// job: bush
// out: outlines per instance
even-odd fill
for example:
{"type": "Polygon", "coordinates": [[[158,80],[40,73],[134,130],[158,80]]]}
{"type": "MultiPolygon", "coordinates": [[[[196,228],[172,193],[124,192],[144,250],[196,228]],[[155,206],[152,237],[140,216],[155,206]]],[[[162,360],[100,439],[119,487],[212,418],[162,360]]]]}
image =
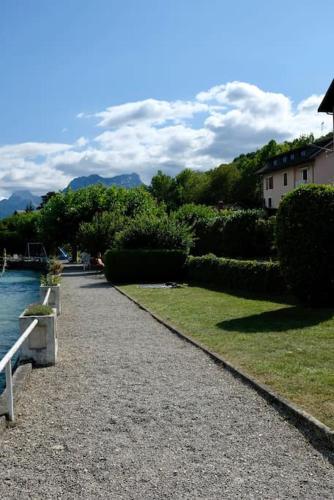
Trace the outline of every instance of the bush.
{"type": "Polygon", "coordinates": [[[77,238],[79,246],[82,250],[87,251],[92,255],[96,255],[100,252],[103,253],[113,245],[116,232],[121,230],[126,225],[126,217],[115,210],[114,212],[104,212],[95,216],[91,222],[84,222],[80,224],[77,238]]]}
{"type": "Polygon", "coordinates": [[[39,304],[31,304],[27,309],[24,314],[24,316],[43,316],[50,315],[54,312],[51,306],[39,304]]]}
{"type": "Polygon", "coordinates": [[[288,285],[294,294],[305,303],[312,305],[332,305],[334,301],[334,192],[333,186],[309,185],[298,188],[285,196],[280,205],[277,216],[277,246],[283,274],[288,285]]]}
{"type": "Polygon", "coordinates": [[[216,255],[222,255],[223,250],[222,245],[222,235],[227,216],[220,216],[214,219],[205,219],[199,220],[193,225],[194,243],[191,253],[194,255],[205,255],[209,253],[213,253],[216,255]]]}
{"type": "Polygon", "coordinates": [[[269,257],[273,255],[275,218],[266,218],[262,211],[256,210],[239,210],[235,211],[226,211],[216,219],[198,220],[193,226],[195,243],[192,253],[195,255],[204,255],[209,253],[213,253],[218,256],[249,259],[250,258],[269,257]]]}
{"type": "Polygon", "coordinates": [[[134,250],[108,250],[104,256],[105,268],[105,276],[108,281],[119,282],[146,282],[151,281],[153,282],[179,280],[183,277],[184,266],[187,256],[187,252],[183,250],[146,250],[140,249],[134,250]]]}
{"type": "Polygon", "coordinates": [[[177,210],[171,214],[173,218],[179,222],[192,226],[199,221],[205,220],[205,221],[216,218],[219,215],[219,211],[215,208],[209,207],[205,205],[190,203],[182,206],[177,210]]]}
{"type": "Polygon", "coordinates": [[[284,289],[284,283],[280,272],[280,268],[277,262],[268,262],[227,259],[225,258],[219,258],[213,255],[208,255],[200,257],[189,257],[186,264],[186,272],[189,280],[195,282],[211,284],[227,289],[262,292],[282,292],[284,289]]]}
{"type": "Polygon", "coordinates": [[[159,217],[145,215],[136,218],[122,231],[116,234],[115,241],[115,247],[121,249],[180,249],[188,251],[192,243],[191,231],[189,227],[165,216],[159,217]]]}
{"type": "Polygon", "coordinates": [[[274,228],[273,219],[265,219],[263,212],[256,210],[242,210],[233,212],[226,220],[222,234],[222,255],[227,257],[246,258],[267,257],[272,255],[272,251],[274,239],[274,228]]]}

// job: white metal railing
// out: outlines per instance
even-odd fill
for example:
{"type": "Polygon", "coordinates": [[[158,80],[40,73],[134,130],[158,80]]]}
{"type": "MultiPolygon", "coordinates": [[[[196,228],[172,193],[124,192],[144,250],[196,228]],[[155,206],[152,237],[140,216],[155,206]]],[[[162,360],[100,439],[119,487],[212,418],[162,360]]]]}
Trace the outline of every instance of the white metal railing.
{"type": "Polygon", "coordinates": [[[51,288],[48,288],[48,289],[45,296],[43,303],[43,305],[47,305],[48,303],[51,291],[51,288]]]}
{"type": "MultiPolygon", "coordinates": [[[[12,374],[12,360],[15,355],[19,350],[22,345],[27,339],[37,325],[38,323],[38,319],[34,319],[27,329],[23,333],[10,349],[0,361],[0,373],[5,369],[6,385],[7,409],[8,417],[10,421],[15,421],[14,406],[13,381],[12,374]]],[[[51,292],[51,288],[48,288],[45,298],[42,305],[47,305],[51,292]]]]}

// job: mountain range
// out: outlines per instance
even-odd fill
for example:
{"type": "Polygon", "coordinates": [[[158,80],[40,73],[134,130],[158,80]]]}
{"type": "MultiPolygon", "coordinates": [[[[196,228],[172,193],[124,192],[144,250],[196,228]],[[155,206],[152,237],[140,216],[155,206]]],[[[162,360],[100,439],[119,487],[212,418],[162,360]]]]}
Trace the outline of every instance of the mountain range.
{"type": "MultiPolygon", "coordinates": [[[[102,184],[106,186],[117,186],[125,188],[130,188],[137,187],[143,184],[138,174],[134,173],[130,174],[124,174],[108,178],[105,178],[98,175],[91,175],[74,178],[64,190],[72,189],[74,191],[87,186],[97,184],[102,184]]],[[[27,190],[21,190],[15,192],[7,199],[0,200],[0,219],[8,216],[14,213],[15,211],[24,210],[28,207],[38,208],[42,200],[40,196],[36,196],[27,190]]]]}
{"type": "Polygon", "coordinates": [[[137,187],[144,184],[137,173],[133,173],[131,174],[124,174],[108,178],[102,177],[96,174],[74,178],[65,189],[66,190],[70,189],[75,190],[91,185],[98,184],[102,184],[106,186],[117,186],[127,188],[132,188],[137,187]]]}
{"type": "Polygon", "coordinates": [[[33,195],[32,193],[26,190],[21,190],[15,192],[7,199],[0,200],[0,219],[8,216],[19,210],[24,210],[28,207],[36,208],[40,205],[41,201],[41,197],[33,195]]]}

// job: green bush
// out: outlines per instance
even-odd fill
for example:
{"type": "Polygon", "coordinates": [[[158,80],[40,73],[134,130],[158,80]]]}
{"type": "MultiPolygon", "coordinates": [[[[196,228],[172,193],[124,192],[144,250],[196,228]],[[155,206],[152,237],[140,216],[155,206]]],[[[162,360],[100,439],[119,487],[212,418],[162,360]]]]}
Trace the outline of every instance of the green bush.
{"type": "Polygon", "coordinates": [[[105,276],[108,281],[119,282],[153,282],[179,280],[183,277],[184,270],[184,266],[187,256],[187,252],[183,250],[145,250],[141,249],[131,250],[127,249],[119,250],[108,250],[105,254],[104,258],[105,266],[105,276]]]}
{"type": "Polygon", "coordinates": [[[39,304],[31,304],[27,309],[24,314],[24,316],[43,316],[50,315],[54,312],[51,306],[39,304]]]}
{"type": "Polygon", "coordinates": [[[205,255],[209,253],[213,253],[216,255],[222,255],[223,250],[222,245],[222,236],[227,217],[228,216],[220,216],[216,218],[204,219],[196,221],[193,226],[194,244],[191,253],[194,255],[205,255]]]}
{"type": "Polygon", "coordinates": [[[288,285],[294,294],[305,303],[312,305],[333,305],[334,299],[334,186],[309,185],[298,188],[285,196],[280,205],[277,216],[277,246],[283,274],[288,285]]]}
{"type": "Polygon", "coordinates": [[[273,226],[273,219],[265,219],[262,211],[256,210],[240,210],[233,213],[227,217],[222,234],[222,255],[227,257],[240,258],[252,258],[267,257],[272,254],[272,250],[274,238],[273,226]]]}
{"type": "Polygon", "coordinates": [[[81,250],[87,251],[93,255],[97,255],[99,252],[103,253],[113,245],[116,232],[121,230],[126,225],[127,221],[126,217],[119,213],[116,209],[114,212],[104,212],[94,216],[92,222],[84,222],[80,224],[77,236],[78,244],[81,250]]]}
{"type": "Polygon", "coordinates": [[[159,218],[155,216],[144,215],[134,218],[124,230],[116,234],[115,241],[115,248],[124,249],[166,249],[170,250],[175,249],[189,250],[192,243],[191,229],[184,224],[179,223],[173,219],[163,215],[159,218]]]}
{"type": "Polygon", "coordinates": [[[236,290],[262,292],[280,292],[284,290],[284,283],[280,271],[279,263],[268,261],[254,261],[219,258],[213,255],[207,255],[200,257],[189,257],[186,264],[186,268],[187,276],[190,281],[211,284],[227,289],[236,290]]]}
{"type": "Polygon", "coordinates": [[[208,220],[213,219],[219,216],[219,211],[215,208],[209,207],[205,205],[191,203],[183,205],[177,210],[171,214],[173,218],[179,222],[192,226],[199,221],[204,220],[208,220]]]}
{"type": "Polygon", "coordinates": [[[194,237],[194,247],[192,251],[193,255],[205,255],[209,253],[213,253],[218,256],[247,259],[254,258],[265,258],[273,255],[275,218],[266,218],[263,212],[259,210],[239,210],[235,211],[227,211],[215,219],[205,219],[199,220],[193,225],[194,237]]]}

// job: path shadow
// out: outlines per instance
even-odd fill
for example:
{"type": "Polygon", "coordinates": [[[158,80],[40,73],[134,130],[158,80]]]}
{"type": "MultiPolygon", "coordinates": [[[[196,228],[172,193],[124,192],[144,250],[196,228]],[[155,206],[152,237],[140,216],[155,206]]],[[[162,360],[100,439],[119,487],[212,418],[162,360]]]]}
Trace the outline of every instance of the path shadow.
{"type": "Polygon", "coordinates": [[[88,278],[93,276],[97,276],[102,275],[97,271],[63,271],[62,275],[65,277],[86,277],[88,278]]]}
{"type": "Polygon", "coordinates": [[[280,309],[247,316],[240,318],[225,320],[215,325],[225,331],[250,334],[254,333],[269,332],[287,332],[291,330],[299,330],[308,327],[314,326],[322,322],[333,318],[334,314],[334,309],[324,309],[308,308],[300,306],[293,306],[291,307],[285,307],[280,309]]]}
{"type": "Polygon", "coordinates": [[[96,282],[83,285],[80,285],[80,288],[86,288],[90,289],[95,288],[112,288],[113,286],[112,284],[106,281],[100,281],[96,282]]]}

